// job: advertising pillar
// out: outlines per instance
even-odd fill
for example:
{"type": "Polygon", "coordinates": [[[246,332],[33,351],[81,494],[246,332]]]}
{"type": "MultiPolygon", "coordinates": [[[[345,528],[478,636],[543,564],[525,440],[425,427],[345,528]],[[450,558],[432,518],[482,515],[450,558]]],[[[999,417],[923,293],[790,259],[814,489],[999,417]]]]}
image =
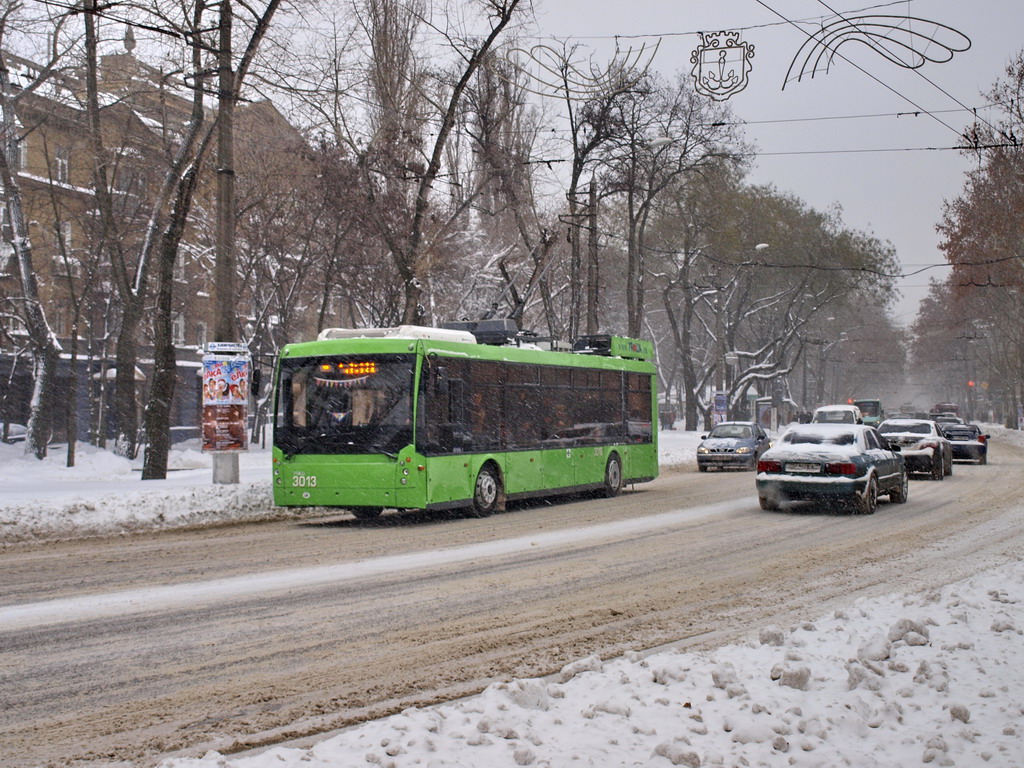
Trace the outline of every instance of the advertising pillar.
{"type": "Polygon", "coordinates": [[[238,453],[248,450],[248,405],[251,374],[251,362],[246,345],[237,343],[211,342],[207,346],[203,361],[202,450],[213,454],[213,483],[218,484],[235,484],[239,483],[238,453]]]}

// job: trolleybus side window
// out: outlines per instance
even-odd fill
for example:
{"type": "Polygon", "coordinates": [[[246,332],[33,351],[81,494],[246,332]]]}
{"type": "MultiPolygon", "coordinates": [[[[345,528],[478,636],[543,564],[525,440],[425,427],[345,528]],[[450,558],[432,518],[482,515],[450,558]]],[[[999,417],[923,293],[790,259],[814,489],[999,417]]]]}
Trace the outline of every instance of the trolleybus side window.
{"type": "Polygon", "coordinates": [[[428,360],[422,382],[420,409],[420,450],[429,455],[505,449],[522,450],[651,441],[651,375],[629,374],[628,385],[621,372],[563,366],[531,366],[523,364],[445,358],[428,360]]]}
{"type": "Polygon", "coordinates": [[[646,374],[626,373],[626,392],[627,430],[630,438],[638,442],[652,442],[652,420],[651,403],[652,399],[651,376],[646,374]]]}

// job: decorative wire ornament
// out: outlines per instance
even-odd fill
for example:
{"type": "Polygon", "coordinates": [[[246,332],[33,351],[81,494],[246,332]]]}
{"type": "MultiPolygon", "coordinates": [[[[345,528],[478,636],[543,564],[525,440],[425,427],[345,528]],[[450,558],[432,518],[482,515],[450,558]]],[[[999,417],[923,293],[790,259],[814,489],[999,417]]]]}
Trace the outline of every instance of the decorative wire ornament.
{"type": "Polygon", "coordinates": [[[841,45],[851,42],[863,44],[890,62],[908,69],[918,69],[928,62],[943,63],[950,61],[954,54],[968,50],[971,46],[971,39],[957,30],[944,24],[916,17],[885,15],[865,15],[840,19],[823,25],[803,43],[792,61],[783,84],[783,89],[792,80],[800,81],[806,74],[813,78],[818,71],[828,72],[841,45]]]}
{"type": "Polygon", "coordinates": [[[606,67],[602,69],[590,62],[571,60],[576,48],[560,51],[550,45],[535,45],[528,50],[512,49],[511,54],[520,54],[538,66],[539,72],[533,73],[516,64],[529,78],[538,84],[536,88],[524,87],[527,91],[543,97],[569,98],[575,100],[585,100],[602,97],[629,90],[642,80],[646,74],[660,45],[660,40],[652,46],[644,44],[637,49],[630,48],[623,52],[617,46],[614,55],[606,67]]]}
{"type": "Polygon", "coordinates": [[[754,45],[739,40],[740,32],[720,31],[711,33],[701,32],[701,44],[691,54],[690,61],[694,66],[691,73],[694,78],[696,91],[717,101],[722,101],[745,88],[748,83],[748,76],[752,68],[751,60],[754,55],[754,45]]]}

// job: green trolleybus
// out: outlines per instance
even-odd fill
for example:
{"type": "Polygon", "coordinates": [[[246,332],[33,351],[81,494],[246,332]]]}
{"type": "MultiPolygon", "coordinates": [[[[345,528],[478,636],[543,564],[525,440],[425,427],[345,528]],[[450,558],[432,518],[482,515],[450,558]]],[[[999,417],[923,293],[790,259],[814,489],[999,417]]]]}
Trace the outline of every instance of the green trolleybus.
{"type": "Polygon", "coordinates": [[[553,351],[518,340],[489,345],[467,330],[404,326],[384,329],[327,329],[314,341],[284,346],[277,365],[273,457],[274,502],[286,506],[336,506],[349,509],[357,518],[375,518],[384,508],[433,510],[464,508],[481,517],[504,509],[505,500],[594,490],[613,497],[627,484],[651,480],[658,474],[655,371],[651,343],[612,336],[587,337],[576,344],[577,351],[553,351]]]}

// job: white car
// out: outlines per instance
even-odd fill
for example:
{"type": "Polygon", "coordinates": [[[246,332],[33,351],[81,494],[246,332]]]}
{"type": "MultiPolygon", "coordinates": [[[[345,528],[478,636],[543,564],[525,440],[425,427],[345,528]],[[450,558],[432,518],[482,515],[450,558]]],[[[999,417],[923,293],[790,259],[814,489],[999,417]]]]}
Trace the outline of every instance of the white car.
{"type": "Polygon", "coordinates": [[[841,405],[837,404],[824,406],[817,408],[814,413],[812,419],[812,423],[853,424],[863,424],[863,416],[858,406],[852,405],[841,405]]]}
{"type": "Polygon", "coordinates": [[[11,443],[24,442],[27,436],[27,428],[23,425],[15,423],[7,423],[6,428],[4,423],[0,421],[0,439],[2,439],[4,434],[5,428],[7,433],[6,442],[11,443]]]}

